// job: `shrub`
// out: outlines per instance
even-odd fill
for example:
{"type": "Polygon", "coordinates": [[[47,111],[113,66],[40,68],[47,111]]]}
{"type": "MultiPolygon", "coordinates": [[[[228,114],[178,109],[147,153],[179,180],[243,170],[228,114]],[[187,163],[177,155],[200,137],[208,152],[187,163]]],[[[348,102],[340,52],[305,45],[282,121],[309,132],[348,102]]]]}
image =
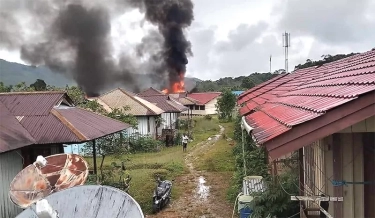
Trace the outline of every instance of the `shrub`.
{"type": "Polygon", "coordinates": [[[241,190],[243,177],[245,176],[244,169],[244,163],[243,159],[245,158],[246,162],[246,175],[255,175],[263,177],[267,188],[266,191],[260,194],[252,201],[253,215],[255,217],[266,217],[269,215],[280,217],[288,217],[299,212],[299,203],[296,201],[291,201],[289,193],[298,194],[298,176],[295,172],[299,171],[296,169],[292,169],[281,174],[278,181],[273,179],[275,178],[270,175],[270,169],[267,162],[268,157],[265,148],[261,147],[257,147],[251,137],[249,137],[247,133],[244,139],[244,156],[243,151],[242,137],[240,125],[240,117],[237,117],[235,129],[235,138],[240,142],[233,149],[236,161],[236,172],[234,173],[231,187],[227,193],[228,198],[230,201],[234,201],[237,195],[241,190]]]}
{"type": "Polygon", "coordinates": [[[210,115],[205,115],[204,119],[205,118],[207,120],[211,120],[212,118],[212,116],[210,115]]]}
{"type": "Polygon", "coordinates": [[[153,138],[149,136],[141,136],[141,135],[137,137],[133,137],[129,139],[129,150],[131,153],[148,152],[154,152],[158,150],[162,146],[162,142],[153,138]]]}

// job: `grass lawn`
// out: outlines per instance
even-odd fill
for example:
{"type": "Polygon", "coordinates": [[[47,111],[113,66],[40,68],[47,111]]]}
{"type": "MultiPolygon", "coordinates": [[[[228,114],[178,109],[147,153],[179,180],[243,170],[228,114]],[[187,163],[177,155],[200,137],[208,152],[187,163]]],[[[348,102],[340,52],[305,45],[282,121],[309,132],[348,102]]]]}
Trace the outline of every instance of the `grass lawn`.
{"type": "MultiPolygon", "coordinates": [[[[127,154],[117,158],[110,156],[106,156],[103,166],[104,169],[109,169],[112,162],[120,163],[123,160],[132,178],[130,185],[129,193],[140,205],[144,213],[147,214],[151,212],[152,206],[152,196],[155,185],[155,175],[158,174],[162,175],[164,179],[172,180],[185,173],[187,169],[184,162],[184,158],[186,154],[182,152],[182,146],[175,146],[171,147],[163,147],[160,152],[150,153],[127,154]]],[[[194,148],[197,144],[218,133],[220,129],[219,126],[219,121],[215,118],[208,120],[200,117],[198,118],[194,118],[195,122],[193,133],[194,140],[188,144],[188,150],[194,148]]],[[[184,190],[179,187],[173,186],[172,198],[177,199],[184,190]]],[[[85,158],[88,162],[90,167],[93,166],[92,158],[85,158]]],[[[97,157],[98,168],[99,168],[101,160],[100,156],[97,157]]]]}
{"type": "Polygon", "coordinates": [[[234,145],[234,141],[232,141],[234,134],[233,130],[234,128],[234,123],[232,122],[218,123],[225,128],[224,134],[215,144],[212,149],[207,150],[207,151],[198,155],[198,164],[196,164],[197,170],[202,170],[210,172],[228,172],[232,173],[235,169],[235,161],[232,150],[234,145]]]}

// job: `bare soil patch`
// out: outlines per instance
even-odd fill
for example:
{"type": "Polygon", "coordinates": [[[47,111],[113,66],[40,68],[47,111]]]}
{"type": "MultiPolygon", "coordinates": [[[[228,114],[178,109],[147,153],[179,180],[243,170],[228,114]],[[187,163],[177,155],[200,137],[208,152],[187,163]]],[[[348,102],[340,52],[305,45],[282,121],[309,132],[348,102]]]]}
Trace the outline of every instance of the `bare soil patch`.
{"type": "Polygon", "coordinates": [[[183,187],[183,192],[179,199],[172,199],[170,205],[157,214],[145,216],[149,218],[226,218],[231,217],[233,208],[225,199],[226,191],[229,187],[231,174],[223,172],[209,172],[199,171],[194,168],[194,164],[198,158],[198,154],[214,148],[216,143],[224,132],[224,127],[220,126],[220,133],[200,143],[186,155],[185,163],[189,170],[189,172],[177,178],[174,182],[174,186],[183,187]]]}

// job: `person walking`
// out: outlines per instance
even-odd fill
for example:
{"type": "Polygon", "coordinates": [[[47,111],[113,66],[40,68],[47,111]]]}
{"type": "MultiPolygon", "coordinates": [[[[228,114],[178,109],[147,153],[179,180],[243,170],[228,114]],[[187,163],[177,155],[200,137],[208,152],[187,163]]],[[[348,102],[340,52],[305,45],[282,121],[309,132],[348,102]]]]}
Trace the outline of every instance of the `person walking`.
{"type": "Polygon", "coordinates": [[[189,140],[188,135],[187,137],[186,133],[184,133],[182,139],[183,152],[186,152],[188,140],[189,140]]]}

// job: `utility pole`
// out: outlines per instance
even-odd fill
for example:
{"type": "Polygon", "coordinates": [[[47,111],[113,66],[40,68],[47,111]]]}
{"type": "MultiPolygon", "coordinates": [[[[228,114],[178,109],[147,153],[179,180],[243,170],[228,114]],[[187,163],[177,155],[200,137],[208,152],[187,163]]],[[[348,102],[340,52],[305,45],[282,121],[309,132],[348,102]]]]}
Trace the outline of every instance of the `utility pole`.
{"type": "Polygon", "coordinates": [[[283,46],[285,49],[285,72],[288,73],[288,50],[290,46],[290,33],[285,32],[282,36],[283,36],[283,46]]]}
{"type": "Polygon", "coordinates": [[[272,55],[270,55],[270,73],[272,73],[272,67],[271,69],[272,59],[272,55]]]}

